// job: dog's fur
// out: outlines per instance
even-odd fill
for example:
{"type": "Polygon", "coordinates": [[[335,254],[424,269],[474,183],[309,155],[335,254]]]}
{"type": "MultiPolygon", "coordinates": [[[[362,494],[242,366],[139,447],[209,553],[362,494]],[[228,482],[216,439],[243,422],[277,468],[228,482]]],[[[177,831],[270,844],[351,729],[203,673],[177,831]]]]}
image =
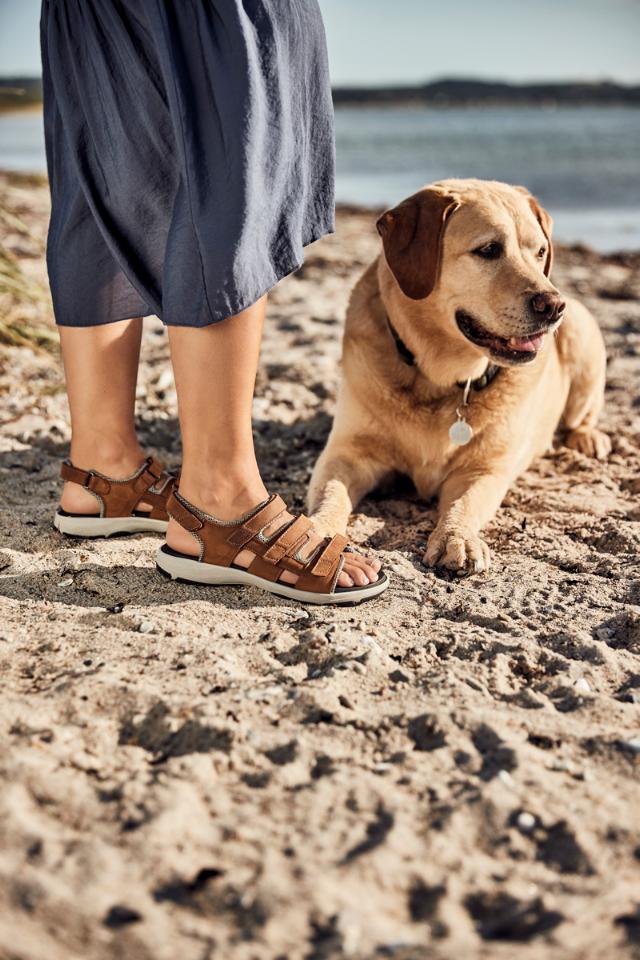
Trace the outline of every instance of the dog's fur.
{"type": "Polygon", "coordinates": [[[343,342],[343,376],[333,428],[311,478],[309,505],[316,527],[324,533],[343,532],[358,500],[397,471],[411,477],[420,496],[427,499],[439,493],[439,518],[426,546],[425,563],[461,570],[487,570],[491,554],[478,532],[492,518],[512,481],[549,448],[561,418],[566,428],[565,444],[588,455],[604,459],[610,450],[609,438],[595,427],[604,398],[605,350],[598,324],[584,306],[572,299],[564,307],[549,276],[552,258],[550,217],[524,188],[477,180],[444,180],[420,191],[377,220],[384,250],[359,279],[350,299],[343,342]],[[481,377],[489,360],[502,368],[484,390],[472,391],[464,415],[474,435],[466,446],[453,446],[448,433],[463,398],[460,382],[481,377]],[[556,304],[556,316],[542,320],[531,304],[537,293],[556,304]],[[413,367],[402,361],[387,320],[416,359],[413,367]],[[514,348],[546,329],[538,351],[514,348]],[[474,343],[461,330],[464,320],[473,320],[474,343]]]}

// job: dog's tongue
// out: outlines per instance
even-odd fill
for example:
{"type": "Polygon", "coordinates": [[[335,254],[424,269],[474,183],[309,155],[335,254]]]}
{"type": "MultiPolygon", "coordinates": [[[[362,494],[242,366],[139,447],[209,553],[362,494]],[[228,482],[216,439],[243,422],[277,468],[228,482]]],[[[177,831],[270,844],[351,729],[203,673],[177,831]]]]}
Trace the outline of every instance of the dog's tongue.
{"type": "Polygon", "coordinates": [[[508,345],[510,349],[523,352],[536,352],[539,350],[543,340],[543,334],[539,334],[527,337],[511,337],[508,341],[508,345]]]}

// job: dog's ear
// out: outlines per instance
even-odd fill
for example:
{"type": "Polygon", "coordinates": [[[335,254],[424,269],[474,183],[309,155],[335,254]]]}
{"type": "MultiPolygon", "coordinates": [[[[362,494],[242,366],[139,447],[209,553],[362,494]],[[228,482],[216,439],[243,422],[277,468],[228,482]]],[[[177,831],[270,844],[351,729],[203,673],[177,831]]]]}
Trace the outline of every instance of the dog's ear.
{"type": "Polygon", "coordinates": [[[539,204],[535,197],[530,196],[529,201],[530,206],[539,223],[547,241],[548,245],[547,255],[544,268],[544,273],[547,277],[550,275],[553,262],[553,244],[551,238],[553,223],[552,219],[548,212],[539,204]]]}
{"type": "Polygon", "coordinates": [[[425,189],[403,201],[396,207],[387,211],[378,219],[376,226],[382,240],[386,260],[403,293],[410,298],[417,300],[426,298],[433,290],[437,282],[444,228],[449,215],[460,205],[454,197],[433,189],[425,189]]]}
{"type": "Polygon", "coordinates": [[[547,241],[548,247],[547,255],[544,268],[544,273],[547,277],[550,275],[553,262],[553,246],[551,238],[552,233],[553,221],[549,214],[539,203],[526,187],[519,186],[515,188],[527,197],[528,203],[538,222],[547,241]]]}

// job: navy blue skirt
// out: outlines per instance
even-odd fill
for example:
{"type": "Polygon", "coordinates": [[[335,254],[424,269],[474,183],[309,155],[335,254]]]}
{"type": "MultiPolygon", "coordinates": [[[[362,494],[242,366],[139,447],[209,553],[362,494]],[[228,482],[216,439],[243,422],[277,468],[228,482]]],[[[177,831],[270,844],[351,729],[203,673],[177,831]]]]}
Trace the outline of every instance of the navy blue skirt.
{"type": "Polygon", "coordinates": [[[43,0],[41,23],[45,133],[52,206],[47,248],[47,261],[56,321],[63,326],[88,326],[156,313],[166,324],[198,327],[219,321],[246,308],[303,262],[303,246],[334,230],[334,155],[333,116],[324,30],[317,0],[43,0]]]}

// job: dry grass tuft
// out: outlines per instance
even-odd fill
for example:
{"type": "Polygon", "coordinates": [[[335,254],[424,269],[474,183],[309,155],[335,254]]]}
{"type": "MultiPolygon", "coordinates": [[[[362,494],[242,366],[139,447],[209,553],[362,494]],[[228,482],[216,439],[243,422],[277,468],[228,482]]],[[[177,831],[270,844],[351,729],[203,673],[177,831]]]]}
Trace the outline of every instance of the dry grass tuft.
{"type": "Polygon", "coordinates": [[[42,178],[36,175],[7,175],[3,179],[0,206],[0,344],[50,351],[57,349],[57,337],[51,322],[51,303],[48,287],[42,280],[26,271],[23,264],[35,260],[42,260],[44,256],[44,245],[41,230],[34,229],[21,215],[24,211],[24,191],[42,186],[42,178]]]}
{"type": "Polygon", "coordinates": [[[57,337],[54,331],[46,326],[39,326],[38,319],[42,314],[43,321],[50,312],[50,301],[48,289],[40,282],[26,275],[15,255],[6,248],[0,248],[0,343],[12,346],[28,346],[49,350],[56,349],[57,337]]]}

